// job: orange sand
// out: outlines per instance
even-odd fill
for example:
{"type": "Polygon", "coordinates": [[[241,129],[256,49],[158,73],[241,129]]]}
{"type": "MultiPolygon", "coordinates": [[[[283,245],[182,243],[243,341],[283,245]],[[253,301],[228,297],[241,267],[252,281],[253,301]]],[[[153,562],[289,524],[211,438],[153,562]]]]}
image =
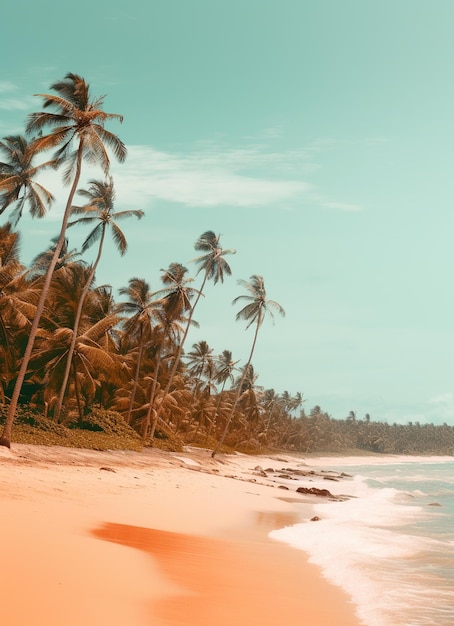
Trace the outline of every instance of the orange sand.
{"type": "Polygon", "coordinates": [[[249,626],[255,624],[262,626],[357,626],[359,622],[345,593],[324,581],[319,570],[307,562],[303,553],[267,538],[268,531],[298,521],[304,508],[266,479],[254,476],[253,468],[260,463],[263,467],[282,466],[282,460],[241,456],[210,458],[207,451],[188,449],[179,455],[152,450],[143,453],[121,452],[101,452],[17,445],[10,451],[0,448],[0,500],[1,522],[0,549],[0,587],[2,595],[2,623],[6,626],[209,626],[249,626]]]}

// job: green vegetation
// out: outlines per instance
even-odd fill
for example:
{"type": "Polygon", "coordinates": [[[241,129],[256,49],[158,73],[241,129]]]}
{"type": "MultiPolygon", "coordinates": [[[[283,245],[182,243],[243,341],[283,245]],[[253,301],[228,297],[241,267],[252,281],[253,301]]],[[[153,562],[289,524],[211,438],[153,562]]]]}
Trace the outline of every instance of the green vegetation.
{"type": "Polygon", "coordinates": [[[373,421],[368,414],[362,419],[358,419],[352,410],[344,420],[333,419],[316,405],[307,416],[302,410],[300,417],[296,420],[292,436],[292,444],[296,449],[311,452],[343,452],[355,450],[360,452],[369,453],[424,455],[454,455],[454,427],[447,425],[420,424],[419,422],[410,422],[406,424],[390,424],[385,422],[373,421]]]}

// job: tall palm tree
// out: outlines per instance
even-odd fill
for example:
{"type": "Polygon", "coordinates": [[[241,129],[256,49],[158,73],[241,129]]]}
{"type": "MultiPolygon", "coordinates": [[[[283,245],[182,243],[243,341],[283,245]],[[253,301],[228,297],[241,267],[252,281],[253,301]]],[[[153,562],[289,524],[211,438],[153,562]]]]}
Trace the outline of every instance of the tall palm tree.
{"type": "Polygon", "coordinates": [[[216,381],[222,385],[221,390],[221,394],[224,389],[227,379],[233,382],[234,378],[233,374],[236,364],[240,361],[232,361],[232,352],[228,350],[224,350],[221,355],[217,356],[217,362],[216,381]]]}
{"type": "Polygon", "coordinates": [[[118,137],[104,128],[105,123],[110,120],[122,121],[122,115],[105,113],[102,109],[103,97],[91,99],[89,86],[83,78],[70,72],[62,81],[54,83],[51,87],[57,94],[37,94],[44,98],[43,107],[55,112],[44,111],[30,114],[26,129],[28,133],[42,133],[44,129],[50,128],[49,134],[39,136],[34,141],[34,148],[37,153],[58,147],[53,157],[57,166],[65,164],[64,180],[70,187],[57,244],[43,284],[41,295],[36,311],[10,403],[8,413],[0,440],[0,445],[10,447],[11,433],[17,405],[43,311],[49,290],[53,272],[65,240],[66,231],[73,203],[73,199],[80,180],[83,158],[90,163],[98,163],[107,176],[110,164],[107,147],[111,148],[116,158],[121,162],[126,159],[126,148],[118,137]]]}
{"type": "Polygon", "coordinates": [[[155,293],[151,292],[149,284],[143,279],[133,278],[129,280],[129,286],[120,289],[119,293],[130,298],[127,302],[118,303],[116,309],[121,314],[125,314],[129,316],[123,323],[123,330],[131,337],[137,337],[138,345],[138,352],[133,382],[126,419],[127,423],[130,423],[137,388],[144,349],[147,342],[151,339],[153,320],[156,310],[159,305],[158,301],[154,299],[155,293]]]}
{"type": "Polygon", "coordinates": [[[0,163],[0,215],[9,207],[14,207],[12,223],[16,225],[22,215],[24,208],[27,204],[32,217],[43,217],[55,198],[46,188],[36,181],[36,177],[45,170],[56,166],[56,160],[53,159],[37,165],[34,164],[38,152],[37,143],[34,139],[29,141],[21,135],[13,135],[5,138],[0,143],[0,154],[7,160],[0,163]]]}
{"type": "MultiPolygon", "coordinates": [[[[189,269],[179,263],[171,263],[166,270],[162,270],[164,273],[161,278],[165,287],[158,292],[162,299],[162,305],[164,313],[169,320],[178,321],[184,317],[185,313],[189,312],[184,332],[182,337],[179,341],[177,346],[172,365],[163,394],[163,398],[154,416],[154,422],[157,423],[164,408],[164,401],[169,392],[182,356],[184,342],[187,336],[192,319],[193,309],[191,305],[191,300],[195,294],[201,293],[189,286],[193,279],[184,277],[189,269]]],[[[154,427],[152,431],[154,434],[154,427]]]]}
{"type": "Polygon", "coordinates": [[[184,318],[180,319],[169,316],[161,301],[161,305],[156,312],[156,323],[153,329],[153,343],[156,350],[152,380],[149,391],[147,413],[144,422],[143,432],[146,439],[147,435],[152,441],[158,422],[157,410],[154,408],[156,396],[159,390],[159,382],[161,370],[161,365],[166,359],[165,349],[170,353],[174,351],[184,330],[184,318]],[[153,420],[151,419],[153,414],[153,420]]]}
{"type": "Polygon", "coordinates": [[[232,352],[228,350],[224,350],[216,359],[216,368],[215,379],[217,384],[221,384],[221,387],[218,393],[213,419],[208,428],[206,438],[207,442],[212,432],[216,427],[216,423],[224,391],[227,381],[234,382],[234,373],[236,365],[240,361],[233,361],[232,356],[232,352]]]}
{"type": "Polygon", "coordinates": [[[242,300],[248,303],[236,314],[236,320],[245,320],[247,323],[246,329],[255,323],[255,331],[251,349],[248,360],[243,370],[243,375],[239,383],[236,395],[222,435],[217,445],[211,454],[213,459],[224,442],[229,426],[242,393],[245,380],[249,370],[256,345],[259,330],[267,314],[274,318],[273,310],[284,316],[285,312],[281,305],[275,301],[266,299],[266,292],[263,277],[259,275],[254,275],[250,277],[250,282],[243,280],[238,281],[249,293],[249,295],[240,295],[232,301],[234,305],[242,300]]]}
{"type": "Polygon", "coordinates": [[[82,253],[86,251],[94,242],[99,241],[97,254],[79,300],[73,330],[73,334],[67,357],[65,372],[61,388],[55,408],[54,419],[58,421],[59,416],[69,378],[72,363],[72,359],[77,340],[77,335],[84,305],[87,294],[93,282],[98,265],[102,255],[107,228],[111,227],[114,242],[121,255],[125,255],[127,248],[127,242],[124,234],[115,221],[134,216],[140,219],[145,214],[140,210],[130,210],[114,212],[114,205],[115,195],[112,176],[106,182],[90,180],[88,190],[80,190],[78,194],[88,199],[88,203],[81,207],[72,207],[72,214],[83,214],[79,219],[68,223],[68,227],[78,224],[96,224],[85,240],[82,246],[82,253]]]}
{"type": "MultiPolygon", "coordinates": [[[[43,398],[46,408],[54,406],[61,386],[65,364],[65,359],[71,339],[71,333],[77,308],[77,303],[86,280],[89,270],[86,265],[75,262],[66,264],[54,272],[49,294],[43,314],[40,321],[39,331],[30,360],[27,372],[27,381],[33,382],[33,386],[42,388],[43,398]]],[[[42,281],[42,277],[35,280],[35,284],[39,285],[42,281]]],[[[25,385],[22,392],[25,396],[25,385]]]]}
{"type": "MultiPolygon", "coordinates": [[[[207,280],[212,279],[214,284],[224,281],[224,275],[231,275],[231,269],[224,257],[225,255],[237,252],[233,249],[227,249],[225,250],[220,247],[220,235],[216,236],[213,231],[207,231],[199,237],[194,246],[196,250],[204,252],[204,254],[192,260],[199,266],[197,274],[203,270],[204,274],[201,286],[197,293],[194,305],[187,307],[189,314],[184,333],[177,351],[165,392],[166,395],[170,389],[171,384],[183,353],[183,348],[193,320],[194,311],[203,293],[207,280]]],[[[158,418],[162,410],[162,403],[158,410],[158,418]]]]}
{"type": "Polygon", "coordinates": [[[207,280],[212,279],[215,285],[219,281],[224,282],[224,274],[231,276],[231,269],[224,257],[228,254],[235,254],[237,250],[231,249],[222,249],[220,245],[220,235],[216,236],[213,231],[207,231],[199,237],[194,246],[196,250],[205,252],[206,253],[192,260],[199,266],[197,274],[203,271],[204,273],[203,281],[199,292],[202,293],[207,280]]]}

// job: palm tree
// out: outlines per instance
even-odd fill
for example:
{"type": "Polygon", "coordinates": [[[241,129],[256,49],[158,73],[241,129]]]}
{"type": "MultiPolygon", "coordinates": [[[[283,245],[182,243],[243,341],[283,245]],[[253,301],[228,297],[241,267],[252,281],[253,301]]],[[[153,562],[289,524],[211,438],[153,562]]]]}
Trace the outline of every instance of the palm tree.
{"type": "Polygon", "coordinates": [[[197,274],[203,271],[204,275],[203,281],[199,292],[202,293],[207,279],[212,279],[215,285],[219,281],[224,282],[224,274],[231,275],[231,268],[223,257],[228,254],[235,254],[237,250],[231,249],[222,249],[219,244],[220,240],[220,235],[216,236],[213,231],[205,231],[199,238],[194,245],[195,249],[206,253],[192,260],[199,266],[197,274]]]}
{"type": "Polygon", "coordinates": [[[228,350],[224,350],[221,355],[217,356],[217,361],[216,382],[222,384],[220,392],[221,394],[224,389],[227,379],[233,382],[234,378],[233,374],[236,364],[240,361],[232,361],[232,352],[228,350]]]}
{"type": "Polygon", "coordinates": [[[13,231],[10,222],[0,228],[0,383],[0,402],[3,402],[5,397],[4,390],[13,378],[16,368],[16,362],[19,357],[21,344],[34,313],[37,291],[26,279],[26,268],[19,262],[19,234],[13,231]]]}
{"type": "Polygon", "coordinates": [[[212,397],[212,392],[215,388],[214,382],[216,375],[216,371],[212,353],[213,351],[206,341],[202,340],[192,345],[192,350],[188,352],[185,358],[186,362],[186,370],[189,377],[189,384],[191,388],[193,396],[191,411],[186,429],[187,433],[191,429],[194,419],[198,419],[198,425],[194,436],[196,439],[202,423],[206,424],[207,420],[212,424],[212,417],[214,413],[215,407],[212,397]]]}
{"type": "Polygon", "coordinates": [[[68,223],[68,227],[78,224],[88,224],[97,223],[85,240],[82,246],[82,254],[95,242],[99,241],[98,252],[80,297],[74,323],[72,340],[68,350],[65,372],[61,388],[55,408],[54,419],[58,421],[59,416],[71,370],[72,358],[76,344],[78,331],[85,299],[95,276],[96,270],[102,255],[104,242],[107,228],[111,228],[114,241],[122,257],[127,249],[127,242],[124,234],[115,221],[133,216],[140,219],[145,214],[140,210],[130,210],[118,212],[114,212],[114,202],[115,196],[112,176],[105,182],[90,180],[88,190],[80,190],[78,194],[88,199],[88,203],[82,207],[72,207],[72,214],[80,214],[84,216],[76,220],[68,223]]]}
{"type": "Polygon", "coordinates": [[[252,345],[248,360],[244,367],[242,379],[240,381],[234,401],[222,435],[217,445],[211,454],[213,459],[224,442],[229,426],[242,393],[245,380],[249,370],[257,341],[258,333],[267,313],[273,318],[273,310],[284,316],[285,312],[281,305],[274,301],[266,299],[266,292],[263,277],[256,275],[250,276],[250,282],[243,280],[238,281],[240,285],[246,288],[250,295],[240,295],[232,301],[234,305],[238,302],[246,300],[247,304],[236,314],[236,320],[246,320],[248,329],[253,324],[255,324],[255,331],[252,345]]]}
{"type": "Polygon", "coordinates": [[[105,113],[102,109],[103,97],[91,100],[89,86],[83,78],[70,72],[60,81],[50,86],[57,94],[37,94],[44,98],[44,108],[55,112],[44,111],[30,114],[27,126],[27,133],[42,133],[43,129],[50,128],[50,133],[36,138],[33,143],[36,153],[58,147],[54,155],[55,165],[67,164],[64,174],[65,183],[71,184],[61,225],[60,234],[51,263],[48,268],[18,375],[10,403],[7,417],[0,440],[0,445],[10,447],[11,433],[17,405],[43,311],[49,290],[53,272],[63,246],[74,197],[80,178],[83,159],[100,165],[107,176],[110,163],[106,146],[111,148],[116,158],[121,162],[126,159],[126,148],[118,137],[104,128],[107,120],[123,120],[122,115],[105,113]]]}
{"type": "MultiPolygon", "coordinates": [[[[181,320],[185,313],[189,312],[184,332],[177,346],[172,365],[163,394],[163,399],[156,412],[153,423],[157,423],[164,408],[164,402],[169,392],[182,356],[184,342],[187,336],[192,319],[192,316],[194,307],[191,307],[191,300],[195,294],[201,293],[188,285],[194,279],[190,278],[185,278],[188,269],[180,263],[171,263],[167,270],[162,270],[164,273],[161,279],[166,286],[158,292],[162,299],[162,304],[163,310],[168,320],[177,321],[181,320]]],[[[154,434],[154,427],[152,431],[154,434]]]]}
{"type": "Polygon", "coordinates": [[[151,292],[149,285],[144,279],[133,278],[129,280],[129,286],[120,289],[119,293],[130,298],[127,302],[117,304],[116,310],[121,314],[131,315],[128,319],[123,322],[123,327],[128,336],[138,338],[138,352],[132,388],[126,420],[130,424],[132,414],[142,361],[143,353],[146,343],[151,339],[152,329],[152,323],[159,301],[154,299],[155,293],[151,292]]]}
{"type": "MultiPolygon", "coordinates": [[[[263,421],[260,419],[263,412],[261,406],[259,406],[259,397],[263,396],[262,392],[256,393],[255,383],[258,377],[252,364],[240,368],[241,374],[237,383],[241,388],[236,410],[232,418],[232,422],[235,421],[235,427],[231,429],[238,435],[236,425],[239,424],[241,429],[240,433],[240,441],[249,447],[256,446],[256,441],[254,441],[254,436],[264,437],[264,432],[263,421]]],[[[238,388],[235,392],[238,393],[238,388]]]]}
{"type": "Polygon", "coordinates": [[[53,195],[44,187],[36,181],[35,177],[48,168],[56,166],[56,160],[51,160],[38,165],[33,164],[38,152],[36,140],[27,141],[22,135],[11,135],[0,141],[0,153],[6,158],[6,162],[0,162],[0,215],[9,207],[14,206],[12,223],[16,225],[22,215],[24,207],[28,205],[31,217],[43,218],[54,199],[53,195]]]}
{"type": "MultiPolygon", "coordinates": [[[[30,269],[28,270],[27,275],[28,279],[32,281],[46,276],[50,264],[52,260],[58,242],[58,238],[52,238],[52,243],[48,249],[40,253],[32,260],[30,269]]],[[[54,269],[54,273],[62,269],[71,267],[73,263],[77,263],[81,265],[87,265],[80,257],[82,256],[76,249],[68,250],[68,240],[65,238],[64,242],[62,247],[54,269]]]]}
{"type": "Polygon", "coordinates": [[[211,378],[213,357],[212,354],[213,350],[206,341],[202,340],[197,343],[193,344],[192,350],[188,352],[186,356],[188,373],[194,378],[194,390],[197,392],[202,385],[202,379],[207,378],[211,383],[211,378]]]}
{"type": "Polygon", "coordinates": [[[185,312],[192,311],[191,300],[198,291],[188,285],[194,280],[191,278],[186,278],[187,268],[179,263],[171,263],[167,269],[160,269],[163,273],[161,279],[165,287],[156,292],[162,297],[162,304],[169,318],[178,319],[182,317],[185,312]]]}
{"type": "Polygon", "coordinates": [[[216,429],[216,422],[226,383],[230,380],[232,384],[234,380],[233,374],[236,364],[240,361],[232,361],[232,352],[228,350],[224,350],[216,359],[216,368],[215,377],[216,383],[221,384],[220,390],[218,394],[215,410],[212,422],[210,424],[207,433],[206,440],[207,442],[213,429],[216,429]]]}
{"type": "MultiPolygon", "coordinates": [[[[105,345],[105,334],[118,323],[118,316],[111,314],[96,320],[97,300],[96,292],[91,292],[92,300],[89,304],[90,314],[84,322],[83,331],[78,334],[71,365],[72,385],[71,399],[76,401],[79,422],[83,420],[83,405],[93,401],[101,380],[108,378],[113,381],[120,382],[117,372],[121,372],[119,355],[111,352],[105,345]],[[85,396],[84,402],[81,396],[85,396]]],[[[33,379],[38,382],[42,381],[44,400],[48,406],[53,402],[53,389],[60,389],[62,376],[68,353],[72,335],[71,329],[67,327],[64,315],[61,325],[51,332],[42,329],[39,347],[34,352],[30,362],[33,372],[33,379]]]]}
{"type": "Polygon", "coordinates": [[[156,323],[153,329],[153,343],[156,350],[153,375],[148,397],[148,406],[143,428],[144,438],[148,436],[149,427],[151,422],[151,428],[149,436],[151,441],[153,439],[158,420],[157,412],[154,407],[155,399],[159,389],[159,378],[161,366],[165,359],[165,355],[164,350],[167,348],[170,354],[178,344],[179,339],[184,331],[183,325],[184,319],[175,318],[170,317],[160,301],[161,305],[156,312],[156,323]],[[153,421],[151,419],[153,413],[153,421]]]}
{"type": "MultiPolygon", "coordinates": [[[[193,320],[194,311],[203,293],[207,280],[212,279],[214,284],[224,281],[224,275],[231,275],[231,269],[224,257],[226,254],[235,253],[235,249],[228,249],[224,250],[219,246],[220,239],[220,235],[216,236],[213,231],[207,231],[199,237],[194,246],[196,250],[206,253],[192,260],[199,266],[197,274],[203,271],[204,275],[200,289],[196,292],[197,294],[194,305],[186,308],[189,312],[188,318],[184,333],[177,351],[165,392],[166,395],[170,389],[171,384],[183,353],[183,348],[193,320]]],[[[158,418],[162,410],[162,404],[157,411],[158,418]]]]}
{"type": "MultiPolygon", "coordinates": [[[[62,266],[54,272],[48,296],[39,327],[39,331],[30,360],[25,382],[32,381],[35,387],[45,387],[44,394],[46,405],[46,415],[48,407],[54,407],[61,387],[67,354],[70,343],[78,301],[90,269],[84,264],[76,262],[71,262],[62,266]]],[[[34,282],[38,287],[42,282],[42,277],[38,277],[34,282]]],[[[25,383],[21,394],[25,396],[25,383]]]]}

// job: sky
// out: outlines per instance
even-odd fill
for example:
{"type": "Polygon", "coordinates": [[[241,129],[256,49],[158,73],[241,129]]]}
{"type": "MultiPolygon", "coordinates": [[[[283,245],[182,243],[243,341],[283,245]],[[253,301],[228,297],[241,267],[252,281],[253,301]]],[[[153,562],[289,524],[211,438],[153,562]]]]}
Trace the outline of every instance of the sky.
{"type": "MultiPolygon", "coordinates": [[[[450,0],[149,0],[63,3],[52,0],[17,0],[0,8],[2,64],[0,79],[0,137],[23,132],[27,114],[41,110],[42,100],[33,94],[49,93],[51,85],[71,71],[86,78],[93,96],[105,95],[104,110],[124,115],[123,125],[113,121],[108,127],[128,146],[128,157],[124,165],[112,164],[117,209],[143,209],[145,218],[121,223],[130,247],[123,258],[109,245],[97,271],[97,284],[112,284],[115,298],[132,277],[147,279],[153,291],[161,288],[161,270],[173,262],[184,263],[198,288],[202,275],[196,275],[194,242],[207,229],[221,235],[221,246],[237,250],[227,257],[233,273],[223,284],[209,286],[194,315],[201,327],[191,330],[186,346],[205,339],[217,354],[228,348],[243,365],[249,354],[254,332],[236,319],[232,299],[245,293],[238,280],[263,275],[268,298],[280,302],[287,315],[263,322],[253,361],[259,386],[303,394],[305,411],[319,405],[334,418],[345,418],[352,409],[361,417],[400,423],[413,421],[454,424],[454,251],[453,160],[454,130],[454,3],[450,0]]],[[[66,193],[56,172],[42,180],[58,198],[47,217],[37,221],[25,215],[20,222],[22,261],[27,264],[57,236],[66,193]]],[[[69,230],[70,248],[78,248],[87,234],[76,228],[69,230]]],[[[85,167],[82,180],[102,179],[102,172],[85,167]]]]}

